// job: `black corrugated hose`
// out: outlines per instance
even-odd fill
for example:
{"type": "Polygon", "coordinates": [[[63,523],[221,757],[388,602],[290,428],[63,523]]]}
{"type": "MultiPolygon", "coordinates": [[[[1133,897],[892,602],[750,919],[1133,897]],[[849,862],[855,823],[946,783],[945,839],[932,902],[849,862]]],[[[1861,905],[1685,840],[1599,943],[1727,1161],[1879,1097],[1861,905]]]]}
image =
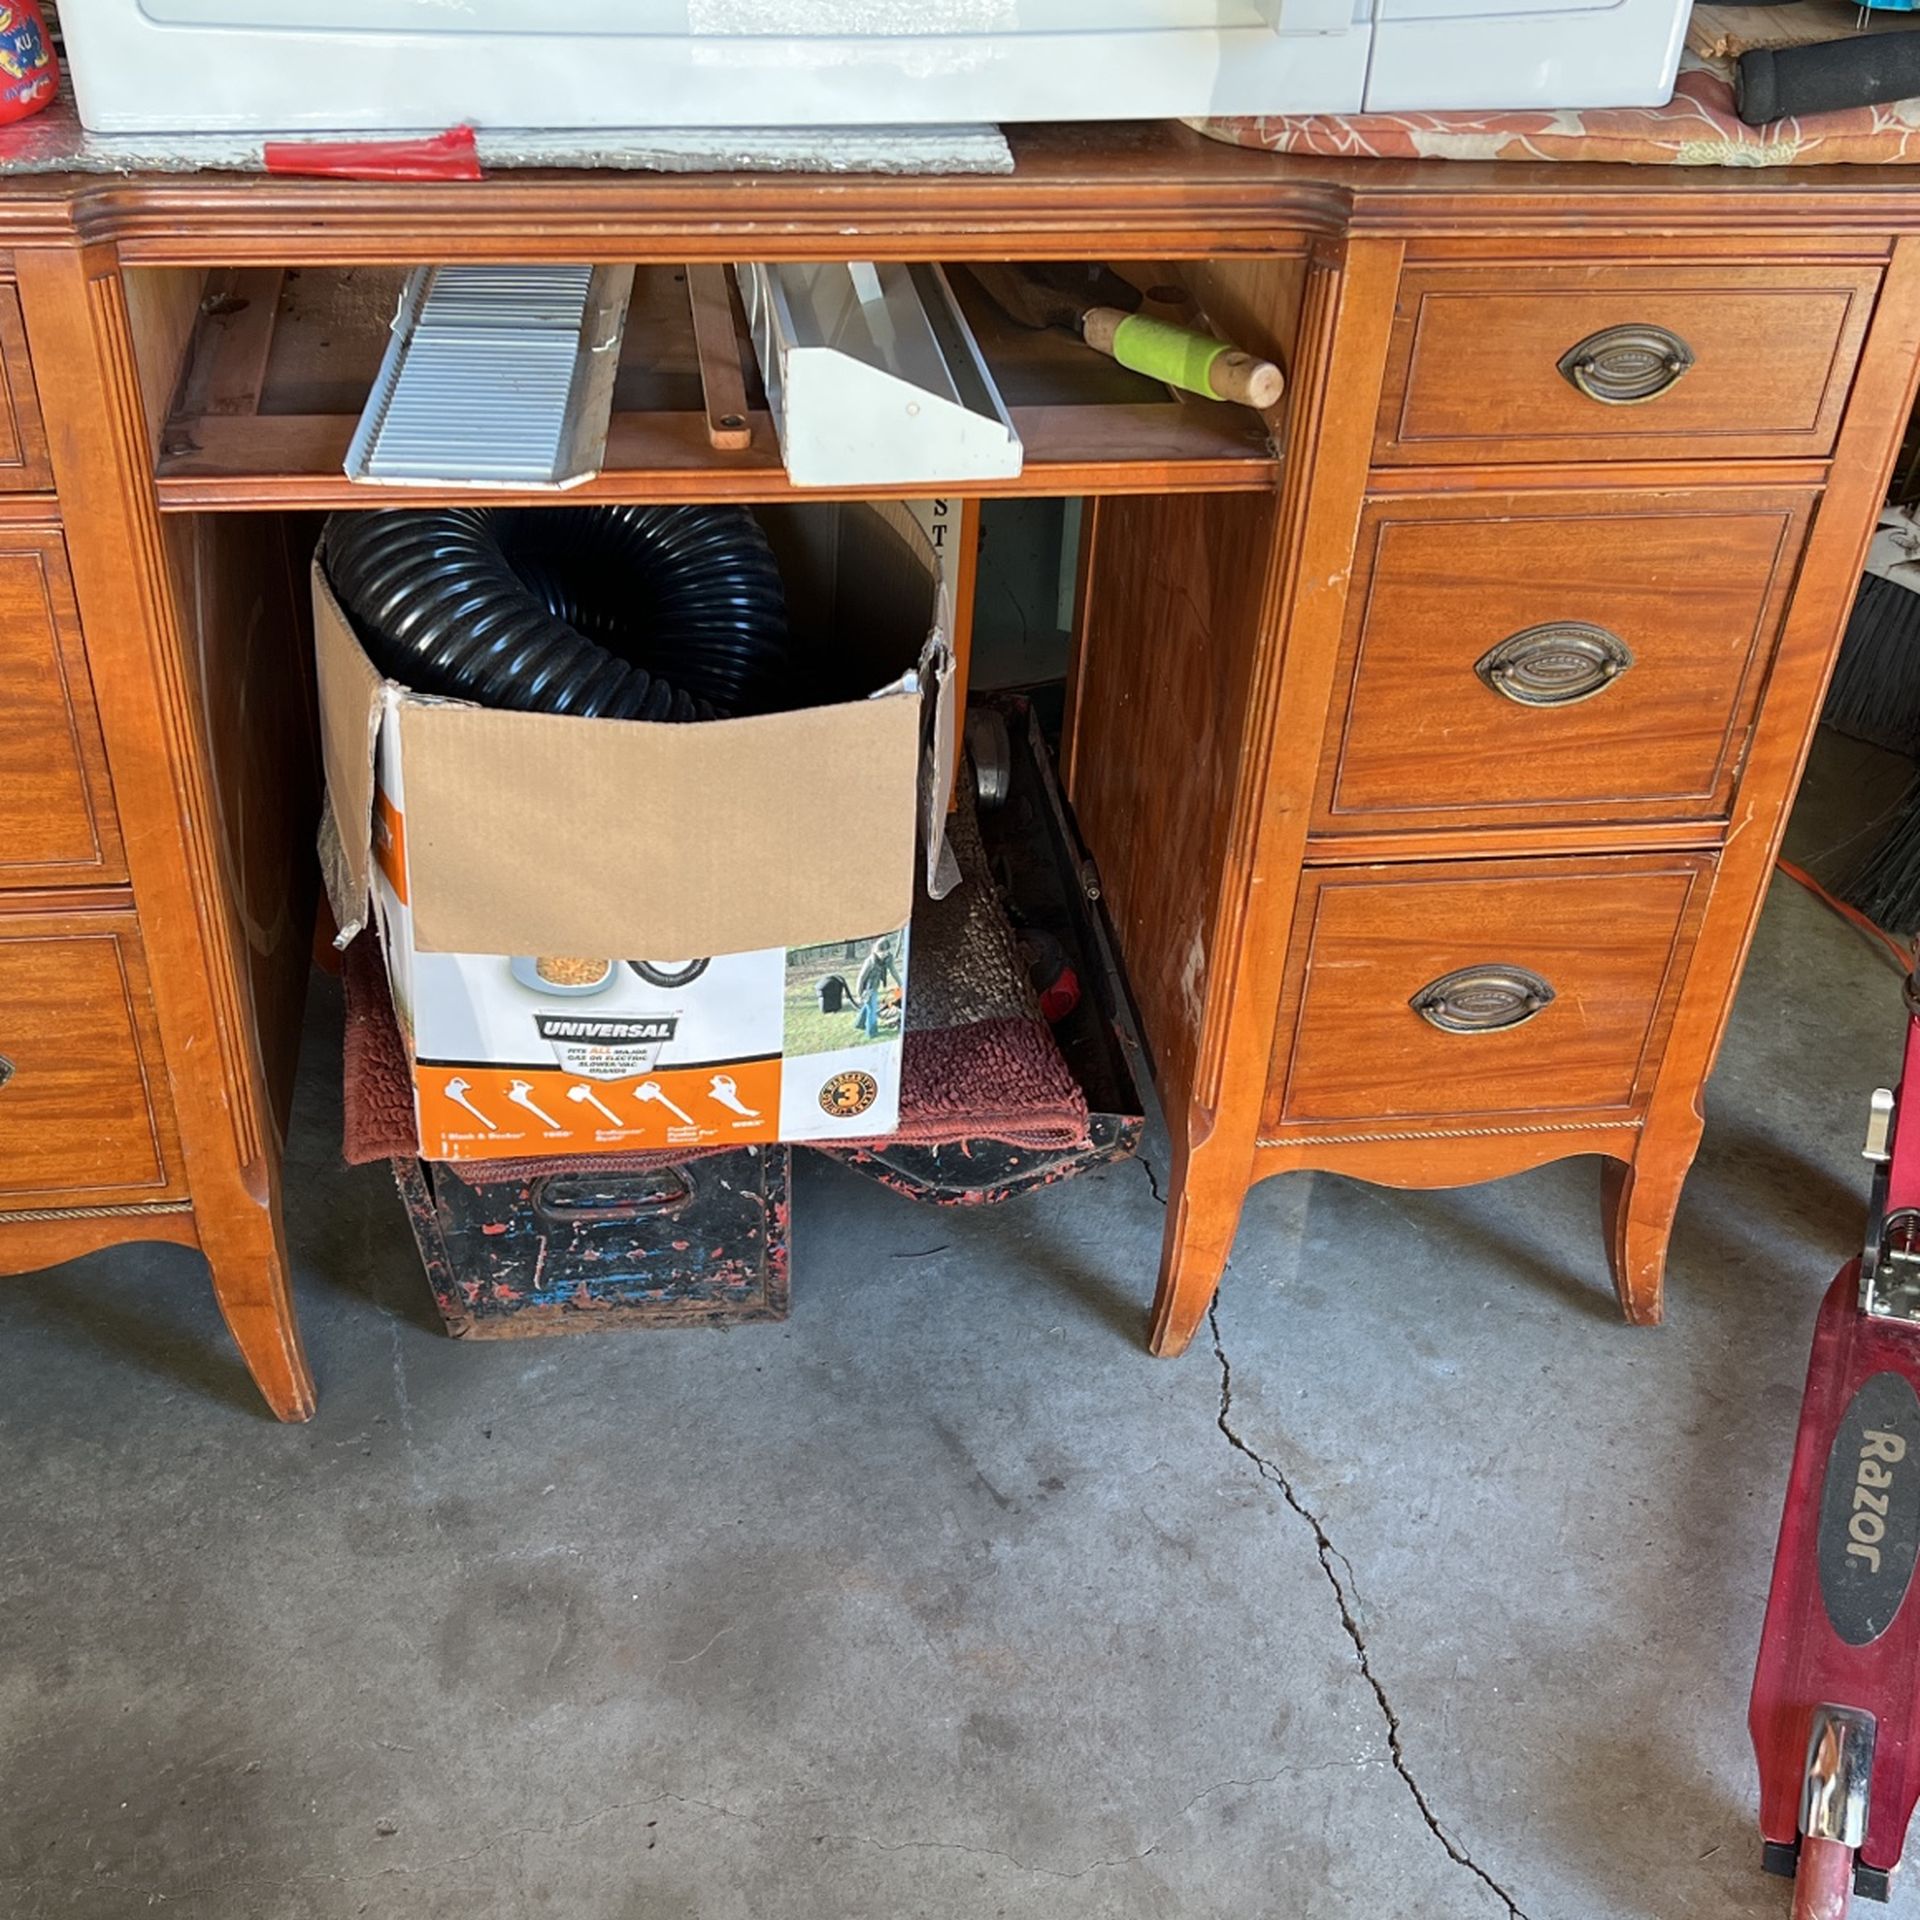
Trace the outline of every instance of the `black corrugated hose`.
{"type": "Polygon", "coordinates": [[[688,721],[770,710],[786,695],[788,641],[784,591],[766,536],[750,512],[734,506],[557,506],[343,512],[329,519],[324,546],[326,573],[370,658],[383,674],[416,691],[514,710],[624,719],[688,721]]]}

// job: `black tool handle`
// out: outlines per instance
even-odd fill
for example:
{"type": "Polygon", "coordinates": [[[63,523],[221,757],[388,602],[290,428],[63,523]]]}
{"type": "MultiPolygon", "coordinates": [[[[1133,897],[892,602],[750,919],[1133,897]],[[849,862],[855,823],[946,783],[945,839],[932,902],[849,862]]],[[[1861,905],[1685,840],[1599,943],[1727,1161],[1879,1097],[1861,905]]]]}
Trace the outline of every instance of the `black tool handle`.
{"type": "Polygon", "coordinates": [[[1735,88],[1736,110],[1743,123],[1756,126],[1790,116],[1811,115],[1920,96],[1920,32],[1897,31],[1865,34],[1813,45],[1751,50],[1739,56],[1735,88]]]}

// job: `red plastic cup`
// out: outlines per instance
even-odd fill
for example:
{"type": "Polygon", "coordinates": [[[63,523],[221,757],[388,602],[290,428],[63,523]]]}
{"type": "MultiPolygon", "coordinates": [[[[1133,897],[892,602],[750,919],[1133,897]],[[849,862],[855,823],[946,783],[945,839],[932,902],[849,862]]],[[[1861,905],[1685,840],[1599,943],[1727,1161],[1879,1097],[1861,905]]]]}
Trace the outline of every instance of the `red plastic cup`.
{"type": "Polygon", "coordinates": [[[23,119],[52,103],[58,88],[59,65],[37,0],[0,0],[0,125],[23,119]]]}

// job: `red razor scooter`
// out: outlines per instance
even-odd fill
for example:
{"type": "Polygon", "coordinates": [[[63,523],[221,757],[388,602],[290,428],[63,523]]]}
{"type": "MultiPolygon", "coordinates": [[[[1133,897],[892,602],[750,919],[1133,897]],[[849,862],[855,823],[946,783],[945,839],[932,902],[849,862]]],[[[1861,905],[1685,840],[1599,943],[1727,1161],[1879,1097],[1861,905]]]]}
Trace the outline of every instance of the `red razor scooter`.
{"type": "Polygon", "coordinates": [[[1819,1311],[1749,1714],[1761,1781],[1760,1822],[1767,1870],[1795,1877],[1794,1920],[1843,1920],[1853,1895],[1885,1901],[1920,1789],[1920,1598],[1908,1602],[1920,1548],[1920,977],[1910,973],[1905,987],[1909,1019],[1900,1089],[1874,1093],[1865,1152],[1874,1169],[1864,1251],[1838,1273],[1819,1311]]]}

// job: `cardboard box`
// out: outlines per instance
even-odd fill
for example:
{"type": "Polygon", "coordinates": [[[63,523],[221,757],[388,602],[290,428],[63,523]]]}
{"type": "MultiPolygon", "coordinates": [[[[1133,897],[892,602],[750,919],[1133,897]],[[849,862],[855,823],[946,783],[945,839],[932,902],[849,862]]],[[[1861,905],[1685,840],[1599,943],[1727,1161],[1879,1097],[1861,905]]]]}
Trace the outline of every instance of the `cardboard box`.
{"type": "Polygon", "coordinates": [[[383,678],[363,651],[316,558],[312,581],[328,802],[321,856],[342,942],[375,921],[411,1059],[423,1158],[447,1161],[875,1137],[896,1125],[918,824],[926,836],[928,887],[936,887],[952,734],[948,697],[952,610],[929,540],[911,513],[896,505],[850,503],[763,511],[786,585],[797,656],[827,683],[827,703],[789,713],[683,725],[508,713],[420,695],[383,678]]]}

